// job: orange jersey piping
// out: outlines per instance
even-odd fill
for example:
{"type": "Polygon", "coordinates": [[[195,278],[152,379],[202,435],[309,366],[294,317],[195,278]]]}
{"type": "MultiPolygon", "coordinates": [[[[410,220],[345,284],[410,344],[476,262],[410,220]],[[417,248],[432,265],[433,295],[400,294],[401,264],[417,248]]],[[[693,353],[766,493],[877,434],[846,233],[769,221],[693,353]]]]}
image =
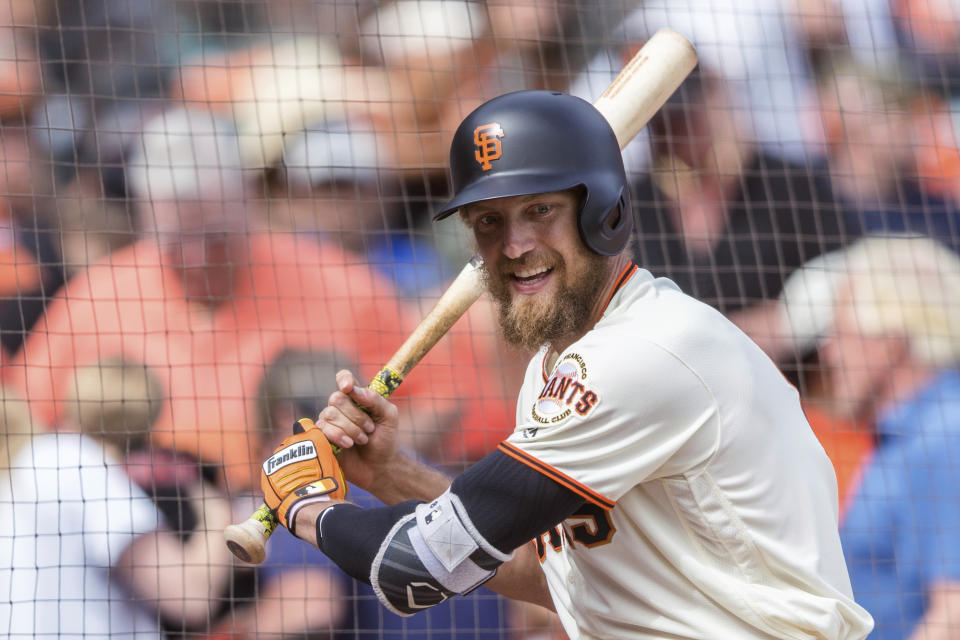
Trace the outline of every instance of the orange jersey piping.
{"type": "Polygon", "coordinates": [[[498,444],[498,449],[505,454],[539,472],[572,491],[586,500],[608,511],[615,507],[615,502],[594,491],[558,470],[505,441],[498,444]]]}
{"type": "Polygon", "coordinates": [[[604,305],[603,310],[603,314],[605,312],[615,294],[617,293],[636,271],[639,267],[634,263],[632,262],[627,265],[621,273],[614,288],[604,305]]]}

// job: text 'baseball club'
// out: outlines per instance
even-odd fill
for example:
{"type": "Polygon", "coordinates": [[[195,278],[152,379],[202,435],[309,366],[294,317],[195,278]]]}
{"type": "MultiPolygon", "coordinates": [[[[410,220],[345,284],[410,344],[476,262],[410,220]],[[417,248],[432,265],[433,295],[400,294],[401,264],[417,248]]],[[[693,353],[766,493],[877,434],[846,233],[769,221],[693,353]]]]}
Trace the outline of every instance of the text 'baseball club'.
{"type": "Polygon", "coordinates": [[[537,423],[545,425],[559,423],[574,414],[583,417],[590,413],[599,401],[599,394],[586,387],[587,367],[581,355],[572,352],[563,358],[539,395],[532,410],[532,417],[537,423]]]}

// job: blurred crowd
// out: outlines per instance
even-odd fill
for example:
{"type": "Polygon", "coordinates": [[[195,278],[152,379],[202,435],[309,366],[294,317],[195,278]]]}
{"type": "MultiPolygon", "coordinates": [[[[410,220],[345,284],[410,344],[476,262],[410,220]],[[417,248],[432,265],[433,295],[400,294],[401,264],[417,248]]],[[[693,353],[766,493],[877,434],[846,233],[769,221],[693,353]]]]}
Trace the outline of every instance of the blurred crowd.
{"type": "MultiPolygon", "coordinates": [[[[561,638],[550,614],[511,604],[484,590],[407,620],[381,609],[371,591],[283,532],[274,537],[266,563],[255,569],[235,563],[222,544],[221,529],[258,504],[257,467],[300,417],[318,414],[341,367],[370,379],[402,342],[472,253],[466,234],[430,225],[430,211],[447,197],[448,143],[462,118],[487,98],[522,88],[557,89],[592,100],[655,31],[668,26],[687,36],[698,50],[700,65],[624,153],[632,184],[636,263],[722,311],[763,347],[797,388],[838,476],[838,509],[855,595],[877,619],[877,638],[933,638],[930,625],[948,629],[960,585],[960,554],[947,539],[960,533],[960,482],[950,462],[960,438],[960,6],[952,0],[282,0],[0,0],[0,511],[0,594],[0,635],[26,639],[69,628],[92,637],[319,638],[561,638]]],[[[442,467],[458,470],[491,450],[512,429],[515,397],[527,358],[501,343],[490,301],[482,298],[398,390],[406,448],[442,467]]]]}

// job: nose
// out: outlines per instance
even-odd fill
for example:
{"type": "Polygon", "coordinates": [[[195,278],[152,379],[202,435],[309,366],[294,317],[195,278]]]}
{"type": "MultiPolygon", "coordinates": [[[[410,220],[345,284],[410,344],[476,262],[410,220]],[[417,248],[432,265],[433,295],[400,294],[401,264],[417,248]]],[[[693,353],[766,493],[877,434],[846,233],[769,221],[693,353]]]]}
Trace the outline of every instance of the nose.
{"type": "Polygon", "coordinates": [[[536,246],[536,242],[533,225],[522,220],[512,220],[505,223],[504,233],[503,254],[510,259],[518,259],[526,253],[532,250],[536,246]]]}

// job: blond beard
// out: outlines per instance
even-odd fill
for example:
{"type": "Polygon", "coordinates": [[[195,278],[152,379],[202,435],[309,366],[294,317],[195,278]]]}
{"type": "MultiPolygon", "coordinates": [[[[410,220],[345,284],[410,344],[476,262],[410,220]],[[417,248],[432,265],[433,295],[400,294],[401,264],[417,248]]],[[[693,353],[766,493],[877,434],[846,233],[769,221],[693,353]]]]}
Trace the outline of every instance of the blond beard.
{"type": "Polygon", "coordinates": [[[507,261],[502,264],[500,274],[491,274],[489,265],[484,265],[483,277],[489,291],[498,304],[500,330],[507,343],[525,351],[535,351],[544,345],[561,340],[579,337],[588,329],[587,324],[596,305],[597,299],[609,277],[612,266],[608,259],[583,249],[580,257],[585,258],[583,269],[572,275],[568,272],[566,263],[559,256],[549,262],[553,264],[554,274],[560,283],[555,294],[546,302],[540,295],[514,297],[510,290],[506,268],[510,263],[526,266],[539,263],[531,253],[516,261],[507,261]]]}

